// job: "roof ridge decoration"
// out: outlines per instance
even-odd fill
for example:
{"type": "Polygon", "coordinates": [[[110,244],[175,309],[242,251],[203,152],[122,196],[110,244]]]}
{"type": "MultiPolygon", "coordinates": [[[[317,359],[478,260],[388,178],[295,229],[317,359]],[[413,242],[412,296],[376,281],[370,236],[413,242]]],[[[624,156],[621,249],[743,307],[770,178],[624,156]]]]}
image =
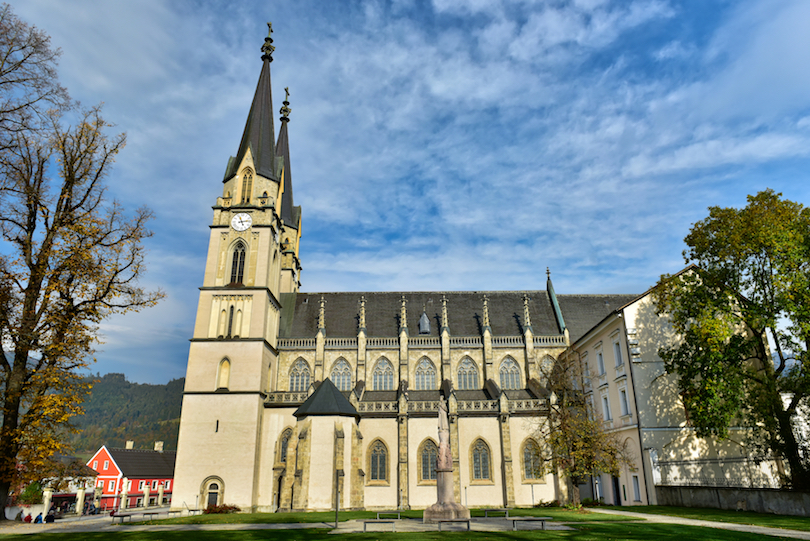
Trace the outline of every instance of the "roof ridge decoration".
{"type": "Polygon", "coordinates": [[[485,293],[483,296],[483,328],[489,328],[491,327],[490,323],[489,314],[488,297],[485,293]]]}
{"type": "Polygon", "coordinates": [[[365,331],[366,327],[365,297],[363,294],[360,299],[359,327],[359,330],[365,331]]]}
{"type": "Polygon", "coordinates": [[[325,305],[326,301],[323,295],[321,295],[319,303],[319,315],[318,324],[319,330],[325,330],[325,305]]]}
{"type": "Polygon", "coordinates": [[[449,329],[448,315],[447,310],[447,300],[446,295],[443,294],[441,301],[442,303],[442,330],[449,329]]]}
{"type": "Polygon", "coordinates": [[[272,35],[272,23],[268,23],[268,34],[261,48],[262,54],[261,58],[263,63],[253,100],[236,157],[230,159],[223,182],[227,181],[235,175],[248,151],[252,154],[256,173],[266,178],[276,180],[275,166],[275,142],[270,67],[274,49],[272,35]]]}
{"type": "Polygon", "coordinates": [[[528,294],[524,293],[523,297],[524,317],[524,325],[526,329],[531,329],[531,321],[529,309],[529,302],[530,298],[529,298],[528,294]]]}
{"type": "Polygon", "coordinates": [[[560,333],[565,333],[566,327],[563,317],[553,286],[550,276],[550,270],[547,266],[546,274],[547,272],[547,284],[546,288],[550,299],[560,333]]]}
{"type": "Polygon", "coordinates": [[[403,330],[407,330],[407,310],[406,306],[407,302],[405,295],[401,295],[401,303],[400,326],[400,332],[403,330]]]}

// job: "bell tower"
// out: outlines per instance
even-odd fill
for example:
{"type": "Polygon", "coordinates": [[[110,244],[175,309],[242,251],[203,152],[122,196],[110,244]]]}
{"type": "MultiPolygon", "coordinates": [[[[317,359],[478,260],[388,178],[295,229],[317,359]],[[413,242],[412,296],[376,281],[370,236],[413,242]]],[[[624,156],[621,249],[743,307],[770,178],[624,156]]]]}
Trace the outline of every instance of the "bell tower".
{"type": "Polygon", "coordinates": [[[261,435],[264,412],[264,396],[274,382],[278,356],[277,344],[281,307],[281,294],[299,291],[301,266],[298,257],[301,216],[300,207],[293,206],[287,125],[290,113],[288,92],[285,97],[278,140],[275,139],[270,68],[273,53],[272,26],[268,23],[269,32],[261,48],[262,69],[237,154],[229,159],[223,180],[222,193],[214,205],[205,271],[188,361],[176,462],[173,507],[207,506],[211,499],[223,499],[246,510],[257,507],[261,435]]]}

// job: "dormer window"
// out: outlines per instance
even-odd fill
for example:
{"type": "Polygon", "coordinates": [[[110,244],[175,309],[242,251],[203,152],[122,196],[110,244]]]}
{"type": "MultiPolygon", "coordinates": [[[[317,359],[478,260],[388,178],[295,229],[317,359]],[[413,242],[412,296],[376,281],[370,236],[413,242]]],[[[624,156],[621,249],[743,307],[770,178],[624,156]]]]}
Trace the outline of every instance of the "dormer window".
{"type": "Polygon", "coordinates": [[[419,320],[419,334],[430,334],[430,322],[426,312],[423,312],[419,320]]]}
{"type": "Polygon", "coordinates": [[[253,185],[253,174],[250,169],[246,169],[243,173],[242,190],[242,197],[241,201],[244,205],[250,203],[253,185]]]}

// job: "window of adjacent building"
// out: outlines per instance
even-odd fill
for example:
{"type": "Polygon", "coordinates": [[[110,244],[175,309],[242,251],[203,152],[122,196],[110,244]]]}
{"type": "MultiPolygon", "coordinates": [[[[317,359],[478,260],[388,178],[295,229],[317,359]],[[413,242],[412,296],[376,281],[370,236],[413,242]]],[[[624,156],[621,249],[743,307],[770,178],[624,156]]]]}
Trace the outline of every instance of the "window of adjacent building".
{"type": "Polygon", "coordinates": [[[633,487],[634,501],[638,502],[641,501],[639,479],[638,475],[633,475],[632,478],[633,487]]]}
{"type": "Polygon", "coordinates": [[[618,367],[622,365],[623,361],[621,353],[621,348],[619,342],[614,342],[613,345],[615,362],[615,366],[618,367]]]}
{"type": "Polygon", "coordinates": [[[372,444],[370,452],[370,473],[372,481],[387,481],[387,449],[385,445],[382,441],[378,440],[372,444]]]}
{"type": "Polygon", "coordinates": [[[524,479],[538,479],[542,478],[542,465],[539,445],[532,440],[527,440],[524,446],[523,453],[524,479]]]}
{"type": "Polygon", "coordinates": [[[292,392],[304,392],[309,388],[310,382],[310,372],[308,364],[302,359],[298,359],[293,365],[290,371],[290,383],[289,390],[292,392]]]}
{"type": "Polygon", "coordinates": [[[138,489],[139,491],[143,491],[145,486],[145,481],[140,479],[138,489]]]}
{"type": "Polygon", "coordinates": [[[458,390],[473,390],[479,388],[478,381],[478,374],[477,367],[470,358],[464,358],[459,365],[457,381],[458,381],[458,390]]]}
{"type": "Polygon", "coordinates": [[[92,465],[92,469],[94,470],[98,470],[98,461],[93,461],[92,465]]]}
{"type": "Polygon", "coordinates": [[[151,485],[152,490],[157,490],[158,481],[157,480],[153,480],[152,483],[152,487],[151,485]]]}
{"type": "Polygon", "coordinates": [[[103,469],[104,471],[108,470],[109,466],[109,460],[105,460],[103,464],[103,469]]]}
{"type": "Polygon", "coordinates": [[[251,170],[247,169],[243,171],[242,194],[242,203],[249,203],[251,198],[252,193],[253,181],[253,174],[251,170]]]}
{"type": "Polygon", "coordinates": [[[386,358],[381,358],[376,364],[373,373],[372,381],[373,385],[373,390],[393,390],[394,386],[394,372],[392,364],[386,358]]]}
{"type": "Polygon", "coordinates": [[[231,279],[231,284],[242,284],[243,280],[245,261],[246,249],[245,244],[241,241],[236,243],[232,252],[231,279]]]}
{"type": "Polygon", "coordinates": [[[603,419],[607,421],[611,420],[610,408],[609,403],[609,398],[606,392],[602,397],[603,419]]]}
{"type": "Polygon", "coordinates": [[[227,359],[223,359],[220,363],[218,372],[217,385],[217,389],[226,389],[229,387],[230,361],[227,359]]]}
{"type": "Polygon", "coordinates": [[[521,388],[520,374],[520,370],[516,362],[512,358],[507,358],[501,365],[499,373],[501,386],[502,389],[517,389],[521,388]]]}
{"type": "Polygon", "coordinates": [[[472,450],[473,476],[473,480],[490,480],[490,455],[488,446],[483,440],[478,439],[475,443],[472,450]]]}
{"type": "Polygon", "coordinates": [[[436,369],[433,363],[427,358],[422,358],[417,365],[415,373],[415,390],[434,390],[436,387],[436,369]]]}
{"type": "Polygon", "coordinates": [[[288,428],[282,433],[280,447],[280,455],[279,462],[286,464],[289,441],[292,436],[292,430],[288,428]]]}
{"type": "Polygon", "coordinates": [[[102,480],[98,480],[96,486],[99,487],[103,487],[104,481],[102,480]]]}
{"type": "Polygon", "coordinates": [[[431,440],[429,439],[425,441],[422,447],[420,455],[420,466],[421,464],[420,479],[423,481],[437,480],[437,474],[436,470],[437,466],[438,449],[436,444],[431,440]]]}
{"type": "Polygon", "coordinates": [[[116,480],[110,480],[108,486],[108,491],[113,492],[115,491],[116,487],[116,480]]]}
{"type": "Polygon", "coordinates": [[[350,365],[343,359],[339,359],[335,364],[330,375],[331,380],[340,391],[350,391],[352,383],[352,373],[350,365]]]}
{"type": "Polygon", "coordinates": [[[170,490],[171,480],[167,480],[164,482],[164,486],[165,490],[170,490]]]}
{"type": "Polygon", "coordinates": [[[599,375],[604,375],[606,371],[605,368],[603,355],[601,351],[597,353],[597,366],[599,373],[599,375]]]}
{"type": "Polygon", "coordinates": [[[590,381],[590,370],[588,361],[586,360],[583,365],[583,372],[584,385],[589,386],[591,382],[590,381]]]}
{"type": "Polygon", "coordinates": [[[619,390],[620,407],[622,416],[625,416],[629,414],[629,407],[627,397],[627,393],[625,387],[619,390]]]}

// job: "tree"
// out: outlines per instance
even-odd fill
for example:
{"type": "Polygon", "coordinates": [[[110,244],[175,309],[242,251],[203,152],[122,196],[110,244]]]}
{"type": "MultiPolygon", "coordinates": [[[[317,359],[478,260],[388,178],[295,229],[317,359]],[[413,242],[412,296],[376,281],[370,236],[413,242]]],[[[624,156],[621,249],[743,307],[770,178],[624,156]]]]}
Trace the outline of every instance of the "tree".
{"type": "Polygon", "coordinates": [[[15,16],[8,4],[0,4],[0,153],[16,143],[15,135],[37,129],[44,119],[48,110],[52,108],[60,109],[68,105],[69,98],[66,90],[60,86],[56,72],[56,63],[61,51],[51,49],[49,36],[35,27],[28,25],[15,16]]]}
{"type": "Polygon", "coordinates": [[[0,12],[3,18],[3,42],[18,44],[6,48],[19,56],[17,64],[34,63],[17,69],[17,74],[33,74],[31,78],[17,77],[17,86],[9,95],[0,89],[1,103],[18,103],[0,122],[6,144],[0,146],[0,235],[6,243],[0,256],[0,393],[2,424],[0,428],[0,509],[5,505],[9,489],[22,475],[35,479],[49,464],[50,456],[65,449],[64,437],[71,417],[81,412],[80,404],[90,387],[79,372],[90,364],[99,323],[109,315],[154,305],[163,293],[144,291],[137,282],[145,270],[143,240],[152,233],[145,227],[152,213],[143,207],[129,218],[118,202],[106,199],[104,181],[118,152],[124,147],[125,136],[108,137],[104,131],[110,126],[102,117],[99,107],[83,110],[60,99],[60,87],[44,84],[35,74],[48,75],[56,54],[48,55],[47,37],[20,22],[5,5],[0,12]],[[72,114],[76,124],[68,125],[64,116],[72,114]],[[47,101],[53,107],[46,112],[42,109],[47,101]]]}
{"type": "Polygon", "coordinates": [[[770,456],[783,457],[790,467],[784,482],[797,489],[810,489],[809,442],[797,439],[794,429],[795,415],[810,393],[810,263],[810,210],[797,203],[782,199],[780,194],[766,190],[748,198],[748,205],[743,209],[711,207],[707,218],[695,224],[686,238],[685,261],[696,266],[690,271],[662,276],[654,293],[657,313],[668,315],[681,341],[659,351],[668,372],[676,374],[689,422],[700,436],[728,437],[730,425],[738,424],[748,427],[754,456],[761,459],[770,456]]]}
{"type": "Polygon", "coordinates": [[[589,477],[602,472],[617,477],[622,466],[635,467],[630,452],[614,433],[608,432],[594,413],[592,404],[586,399],[582,390],[580,355],[570,348],[560,356],[556,363],[543,369],[543,376],[547,383],[549,412],[547,424],[542,428],[538,439],[547,441],[546,457],[541,466],[543,473],[557,471],[569,479],[571,484],[570,502],[576,506],[580,504],[579,486],[589,477]]]}

